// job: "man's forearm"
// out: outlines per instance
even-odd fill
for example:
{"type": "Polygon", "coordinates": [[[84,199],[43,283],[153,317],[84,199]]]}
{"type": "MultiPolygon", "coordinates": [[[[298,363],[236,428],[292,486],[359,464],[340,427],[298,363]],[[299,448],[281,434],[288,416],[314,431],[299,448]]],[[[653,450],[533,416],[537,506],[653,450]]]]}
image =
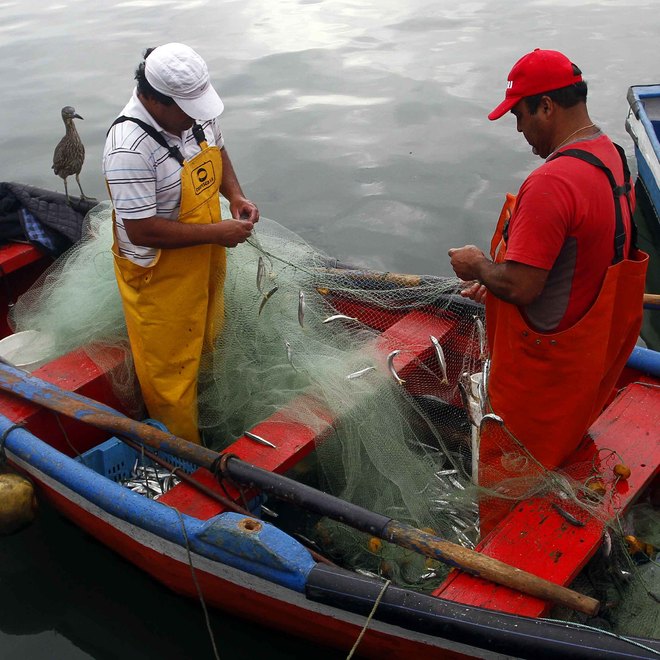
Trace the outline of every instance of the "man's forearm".
{"type": "Polygon", "coordinates": [[[214,244],[232,247],[246,239],[249,235],[253,227],[253,223],[240,220],[231,220],[210,224],[187,224],[156,216],[139,220],[124,220],[124,226],[131,242],[136,245],[161,249],[174,249],[207,244],[214,244]]]}
{"type": "Polygon", "coordinates": [[[517,262],[507,261],[500,263],[494,263],[476,246],[471,245],[460,248],[453,248],[449,250],[452,266],[458,277],[467,282],[473,280],[485,285],[489,292],[504,301],[521,306],[528,305],[539,296],[544,287],[549,271],[517,262]]]}
{"type": "Polygon", "coordinates": [[[522,305],[529,304],[530,300],[527,299],[525,288],[521,286],[521,282],[513,274],[508,262],[500,263],[495,263],[484,257],[484,260],[475,265],[475,269],[476,275],[475,279],[485,285],[489,292],[504,301],[517,305],[522,305]]]}

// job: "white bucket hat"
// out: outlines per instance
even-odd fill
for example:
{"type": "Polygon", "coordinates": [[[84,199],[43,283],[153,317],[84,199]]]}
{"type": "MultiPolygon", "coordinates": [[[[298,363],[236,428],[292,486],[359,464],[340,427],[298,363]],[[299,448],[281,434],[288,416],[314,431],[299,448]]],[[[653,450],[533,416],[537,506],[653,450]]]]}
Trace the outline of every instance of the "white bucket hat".
{"type": "Polygon", "coordinates": [[[224,108],[224,104],[211,84],[207,65],[198,53],[188,46],[180,43],[168,43],[154,49],[147,57],[145,63],[145,76],[150,85],[159,92],[172,98],[187,115],[196,120],[210,120],[221,114],[224,108]]]}

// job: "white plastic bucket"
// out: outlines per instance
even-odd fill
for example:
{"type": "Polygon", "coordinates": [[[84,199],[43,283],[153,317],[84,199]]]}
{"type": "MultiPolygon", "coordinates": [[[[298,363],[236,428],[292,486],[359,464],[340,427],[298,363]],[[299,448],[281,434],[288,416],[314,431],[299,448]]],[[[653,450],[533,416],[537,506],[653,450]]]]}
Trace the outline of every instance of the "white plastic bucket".
{"type": "Polygon", "coordinates": [[[33,330],[28,330],[9,335],[0,341],[0,358],[15,366],[28,371],[32,371],[38,368],[54,357],[54,341],[50,335],[33,330]]]}

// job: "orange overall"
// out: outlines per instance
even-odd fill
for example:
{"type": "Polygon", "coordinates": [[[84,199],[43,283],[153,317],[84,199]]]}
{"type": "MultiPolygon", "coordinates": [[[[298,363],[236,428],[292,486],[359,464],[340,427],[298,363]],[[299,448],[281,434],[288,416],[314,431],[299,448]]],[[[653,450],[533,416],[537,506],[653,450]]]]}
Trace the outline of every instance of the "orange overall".
{"type": "MultiPolygon", "coordinates": [[[[580,320],[571,327],[559,332],[540,333],[529,325],[518,307],[489,294],[486,304],[487,329],[491,361],[487,390],[491,410],[502,418],[506,429],[545,468],[552,469],[562,464],[575,450],[589,427],[602,410],[637,340],[641,326],[645,275],[649,256],[633,247],[627,259],[622,253],[621,234],[625,240],[620,204],[624,201],[617,198],[615,189],[615,200],[617,228],[614,236],[619,238],[619,250],[615,244],[615,259],[608,269],[596,301],[580,320]]],[[[494,485],[494,475],[513,476],[502,459],[502,440],[507,434],[495,431],[482,434],[480,441],[479,484],[486,487],[494,485]]],[[[491,243],[491,256],[496,263],[506,259],[506,247],[502,232],[515,207],[516,196],[508,194],[491,243]]]]}
{"type": "MultiPolygon", "coordinates": [[[[149,415],[165,424],[171,432],[190,441],[199,443],[197,400],[197,383],[202,351],[211,349],[216,335],[222,328],[224,312],[223,286],[226,269],[225,247],[210,244],[174,249],[162,249],[149,267],[140,266],[119,255],[115,240],[113,248],[116,276],[121,295],[136,372],[149,415]]],[[[222,161],[219,149],[199,140],[200,152],[191,159],[182,162],[181,179],[181,201],[178,222],[190,224],[209,224],[221,221],[219,192],[222,176],[222,161]]]]}

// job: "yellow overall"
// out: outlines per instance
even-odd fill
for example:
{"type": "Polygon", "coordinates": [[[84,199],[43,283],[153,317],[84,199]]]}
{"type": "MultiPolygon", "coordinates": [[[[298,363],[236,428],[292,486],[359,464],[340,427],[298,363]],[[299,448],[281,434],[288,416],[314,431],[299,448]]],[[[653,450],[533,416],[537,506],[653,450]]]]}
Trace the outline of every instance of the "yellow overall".
{"type": "MultiPolygon", "coordinates": [[[[216,334],[222,330],[224,312],[223,288],[226,270],[225,248],[217,245],[204,245],[173,249],[162,249],[149,267],[140,266],[119,255],[115,240],[113,248],[116,277],[121,295],[136,372],[149,415],[166,425],[173,434],[199,444],[197,397],[197,382],[202,350],[211,350],[216,334]]],[[[219,148],[200,141],[201,152],[191,159],[183,162],[181,174],[181,202],[178,222],[189,224],[209,224],[221,221],[219,191],[222,175],[222,162],[219,148]]]]}

